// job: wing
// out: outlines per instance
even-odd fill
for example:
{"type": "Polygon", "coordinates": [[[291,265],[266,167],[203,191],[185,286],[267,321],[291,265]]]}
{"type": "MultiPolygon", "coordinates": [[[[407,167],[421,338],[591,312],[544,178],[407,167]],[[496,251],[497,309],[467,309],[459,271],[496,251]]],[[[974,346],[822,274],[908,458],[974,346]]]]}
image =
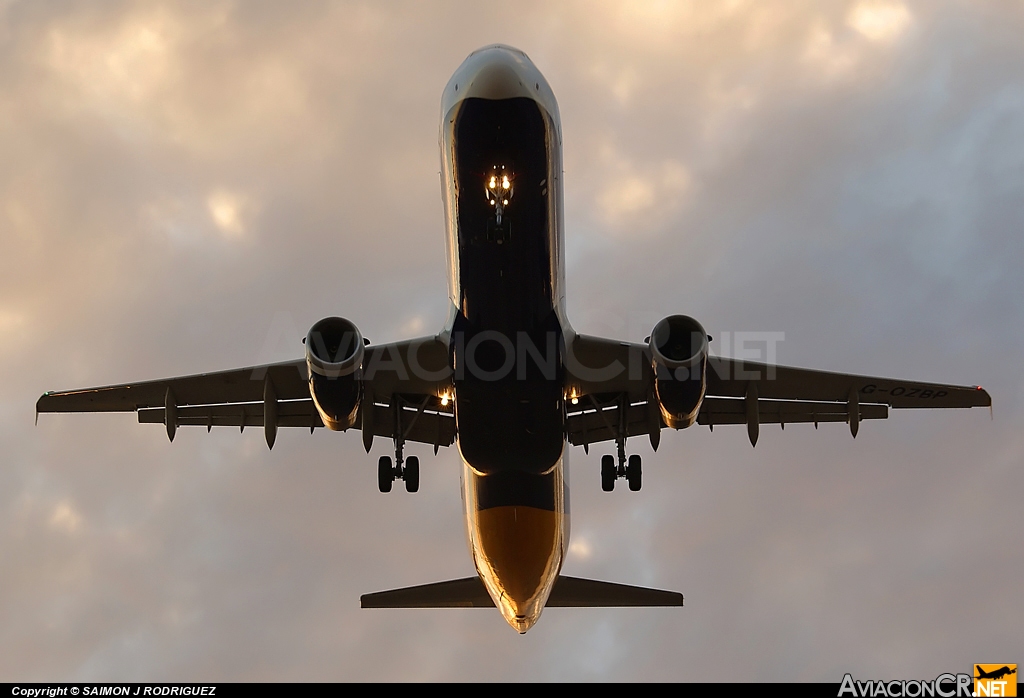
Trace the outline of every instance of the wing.
{"type": "Polygon", "coordinates": [[[894,408],[962,408],[991,406],[991,397],[979,386],[963,386],[927,383],[838,373],[782,366],[773,366],[754,362],[710,356],[708,375],[708,395],[736,398],[746,397],[750,384],[756,384],[758,396],[782,400],[815,400],[837,402],[849,402],[853,393],[863,403],[884,404],[894,408]]]}
{"type": "MultiPolygon", "coordinates": [[[[991,405],[990,395],[979,386],[935,384],[838,373],[774,365],[712,356],[708,360],[705,396],[696,422],[703,425],[746,424],[752,442],[756,441],[758,424],[771,424],[847,422],[855,436],[861,419],[887,419],[889,408],[965,408],[991,405]]],[[[658,432],[666,426],[654,402],[650,350],[644,345],[578,335],[567,345],[570,400],[567,425],[569,442],[587,447],[591,443],[613,440],[622,432],[628,437],[648,434],[656,445],[658,432]]]]}
{"type": "MultiPolygon", "coordinates": [[[[42,394],[35,407],[37,413],[116,412],[137,412],[139,423],[164,423],[171,439],[177,426],[207,426],[264,427],[271,448],[278,427],[304,427],[314,429],[324,425],[310,395],[306,360],[300,360],[144,382],[42,394]]],[[[395,437],[397,425],[404,440],[449,447],[455,440],[455,427],[451,403],[438,397],[450,393],[447,344],[437,336],[367,347],[364,359],[364,397],[355,423],[368,429],[366,436],[395,437]],[[368,408],[379,416],[370,420],[362,419],[368,408]]]]}

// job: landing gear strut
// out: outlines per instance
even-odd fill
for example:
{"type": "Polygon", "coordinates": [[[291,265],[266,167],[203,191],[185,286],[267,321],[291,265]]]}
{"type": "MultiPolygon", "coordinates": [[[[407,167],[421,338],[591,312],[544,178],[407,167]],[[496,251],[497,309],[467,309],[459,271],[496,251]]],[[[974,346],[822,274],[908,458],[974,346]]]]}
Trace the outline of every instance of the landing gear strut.
{"type": "Polygon", "coordinates": [[[625,443],[627,436],[627,420],[629,405],[628,399],[624,396],[619,399],[617,428],[614,430],[616,435],[617,457],[609,454],[602,457],[601,476],[602,490],[608,492],[613,491],[616,479],[625,478],[631,491],[639,491],[642,486],[642,463],[641,456],[637,454],[629,455],[628,460],[625,451],[625,443]]]}
{"type": "Polygon", "coordinates": [[[407,430],[411,428],[425,408],[429,398],[425,398],[408,425],[403,424],[402,416],[405,402],[401,396],[395,395],[393,399],[394,419],[394,441],[395,451],[394,466],[391,458],[387,456],[380,456],[378,463],[378,487],[383,494],[391,491],[395,478],[404,480],[407,492],[414,493],[418,491],[419,485],[419,460],[417,456],[410,456],[404,459],[404,446],[407,430]]]}

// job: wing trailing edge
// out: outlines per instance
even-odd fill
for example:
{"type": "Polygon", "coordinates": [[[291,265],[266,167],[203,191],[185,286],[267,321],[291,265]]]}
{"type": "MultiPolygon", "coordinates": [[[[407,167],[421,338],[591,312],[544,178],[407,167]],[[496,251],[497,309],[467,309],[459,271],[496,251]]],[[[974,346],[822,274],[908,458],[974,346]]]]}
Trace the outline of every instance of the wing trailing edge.
{"type": "MultiPolygon", "coordinates": [[[[682,593],[565,576],[558,576],[545,607],[651,607],[684,606],[682,593]]],[[[361,595],[361,608],[492,608],[494,604],[479,576],[464,578],[361,595]]]]}

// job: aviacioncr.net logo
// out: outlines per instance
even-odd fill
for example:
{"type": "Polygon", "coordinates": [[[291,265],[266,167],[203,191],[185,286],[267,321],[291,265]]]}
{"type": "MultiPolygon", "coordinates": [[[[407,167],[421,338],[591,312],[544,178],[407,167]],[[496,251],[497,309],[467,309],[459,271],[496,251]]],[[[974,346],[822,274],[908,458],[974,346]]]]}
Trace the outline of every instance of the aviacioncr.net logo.
{"type": "Polygon", "coordinates": [[[980,698],[998,697],[1003,698],[1015,697],[1017,693],[1017,664],[974,664],[975,691],[973,695],[980,698]]]}
{"type": "Polygon", "coordinates": [[[956,674],[945,673],[930,681],[918,680],[892,680],[888,681],[876,680],[859,681],[854,679],[848,672],[843,678],[837,697],[850,696],[857,698],[873,698],[882,696],[892,698],[972,698],[972,675],[964,673],[956,674]]]}

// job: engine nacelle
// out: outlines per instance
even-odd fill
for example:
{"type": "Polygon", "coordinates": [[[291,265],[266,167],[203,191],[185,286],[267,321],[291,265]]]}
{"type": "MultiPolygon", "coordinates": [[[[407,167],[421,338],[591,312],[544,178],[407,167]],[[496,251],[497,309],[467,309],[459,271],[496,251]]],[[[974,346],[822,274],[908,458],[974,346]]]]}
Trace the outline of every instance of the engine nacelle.
{"type": "Polygon", "coordinates": [[[345,430],[354,426],[362,395],[362,367],[364,352],[364,341],[358,329],[350,321],[337,317],[329,317],[318,322],[310,329],[305,342],[310,394],[324,424],[331,430],[345,430]]]}
{"type": "Polygon", "coordinates": [[[667,425],[676,429],[690,427],[696,420],[705,394],[708,347],[708,337],[703,327],[695,320],[687,316],[675,315],[662,320],[655,326],[650,339],[650,349],[653,361],[655,397],[659,405],[662,417],[667,425]]]}

